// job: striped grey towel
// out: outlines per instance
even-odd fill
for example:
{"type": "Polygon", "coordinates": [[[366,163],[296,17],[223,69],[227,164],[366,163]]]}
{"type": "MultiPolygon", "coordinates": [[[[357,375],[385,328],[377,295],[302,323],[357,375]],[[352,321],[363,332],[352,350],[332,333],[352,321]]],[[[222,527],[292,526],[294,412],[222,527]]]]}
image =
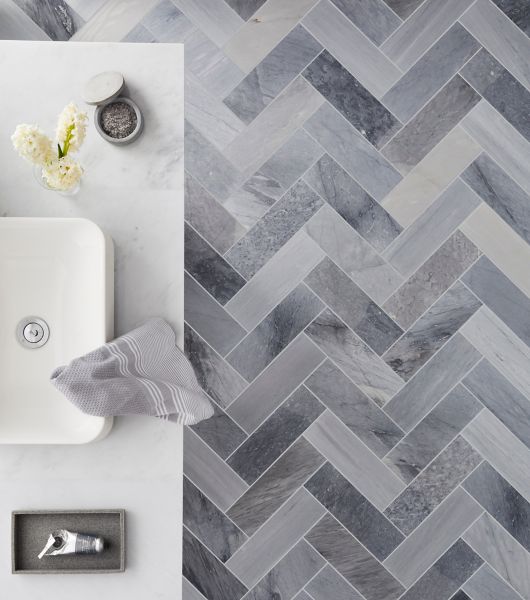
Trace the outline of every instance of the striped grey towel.
{"type": "Polygon", "coordinates": [[[140,415],[153,416],[183,424],[194,424],[213,415],[213,408],[197,382],[192,366],[176,345],[174,332],[168,323],[161,319],[152,319],[142,326],[93,351],[82,357],[74,359],[69,365],[57,368],[51,375],[51,381],[69,400],[83,412],[95,416],[140,415]]]}

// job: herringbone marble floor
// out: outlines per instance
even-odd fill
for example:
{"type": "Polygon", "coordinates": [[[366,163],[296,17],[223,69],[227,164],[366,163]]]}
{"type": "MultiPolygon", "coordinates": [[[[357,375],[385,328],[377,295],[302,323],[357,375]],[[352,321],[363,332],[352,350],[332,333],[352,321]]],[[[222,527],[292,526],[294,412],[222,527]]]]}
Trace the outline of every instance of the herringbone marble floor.
{"type": "Polygon", "coordinates": [[[0,0],[0,38],[185,42],[187,63],[186,346],[199,378],[218,408],[216,417],[186,431],[185,472],[184,596],[186,600],[397,600],[530,600],[530,38],[530,1],[520,0],[0,0]]]}

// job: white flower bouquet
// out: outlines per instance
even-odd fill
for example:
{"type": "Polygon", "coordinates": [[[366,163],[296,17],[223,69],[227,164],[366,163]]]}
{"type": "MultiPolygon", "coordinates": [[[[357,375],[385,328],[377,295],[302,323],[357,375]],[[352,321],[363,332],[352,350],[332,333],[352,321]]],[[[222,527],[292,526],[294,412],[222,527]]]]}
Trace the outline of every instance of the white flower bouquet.
{"type": "Polygon", "coordinates": [[[86,113],[80,111],[76,105],[71,102],[64,108],[59,116],[54,142],[37,125],[19,124],[11,138],[15,149],[22,157],[40,168],[43,182],[51,189],[64,192],[70,191],[78,187],[83,171],[81,164],[72,157],[72,153],[77,152],[85,139],[88,117],[86,113]]]}

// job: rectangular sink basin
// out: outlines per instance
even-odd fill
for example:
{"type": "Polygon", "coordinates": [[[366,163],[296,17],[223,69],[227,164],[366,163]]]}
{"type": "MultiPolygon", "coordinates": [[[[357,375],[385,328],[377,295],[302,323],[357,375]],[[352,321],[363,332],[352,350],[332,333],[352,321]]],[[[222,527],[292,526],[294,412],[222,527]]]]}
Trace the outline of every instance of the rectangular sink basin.
{"type": "Polygon", "coordinates": [[[53,387],[49,379],[53,369],[104,344],[112,333],[113,295],[113,244],[94,223],[85,219],[69,218],[0,218],[0,414],[0,444],[83,444],[105,437],[112,425],[112,420],[83,414],[53,387]],[[27,322],[37,324],[25,326],[27,322]]]}

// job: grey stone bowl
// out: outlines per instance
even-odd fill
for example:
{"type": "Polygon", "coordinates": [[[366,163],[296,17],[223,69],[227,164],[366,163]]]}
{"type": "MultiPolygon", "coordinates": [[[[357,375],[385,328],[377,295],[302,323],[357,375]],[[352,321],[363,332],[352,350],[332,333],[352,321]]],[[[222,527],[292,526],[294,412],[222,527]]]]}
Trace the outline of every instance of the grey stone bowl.
{"type": "Polygon", "coordinates": [[[103,138],[110,143],[118,145],[125,145],[129,144],[138,138],[142,131],[144,123],[143,116],[137,104],[129,98],[122,96],[118,96],[102,104],[99,104],[96,108],[94,117],[96,129],[103,138]],[[105,133],[101,125],[101,116],[104,108],[109,105],[117,102],[121,102],[127,104],[133,108],[135,112],[137,120],[137,124],[135,130],[130,135],[123,138],[114,138],[105,133]]]}

